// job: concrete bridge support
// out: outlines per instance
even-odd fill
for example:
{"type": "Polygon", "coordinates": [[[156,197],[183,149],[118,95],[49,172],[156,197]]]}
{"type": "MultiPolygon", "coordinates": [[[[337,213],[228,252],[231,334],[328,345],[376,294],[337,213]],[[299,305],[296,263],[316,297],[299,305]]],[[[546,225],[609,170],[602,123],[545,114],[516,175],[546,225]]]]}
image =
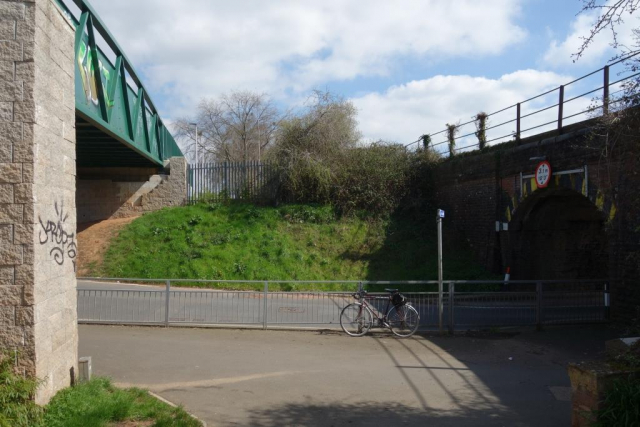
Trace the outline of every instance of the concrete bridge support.
{"type": "Polygon", "coordinates": [[[25,373],[36,376],[43,381],[36,398],[38,403],[44,404],[60,389],[70,384],[77,369],[77,327],[75,261],[77,250],[75,241],[76,225],[75,192],[76,188],[74,66],[74,29],[52,0],[0,0],[0,349],[17,354],[17,367],[25,373]]]}
{"type": "Polygon", "coordinates": [[[76,200],[79,223],[92,222],[112,218],[121,218],[139,215],[166,207],[183,205],[186,201],[187,187],[186,167],[187,163],[185,157],[172,157],[164,169],[153,168],[117,167],[104,167],[78,168],[77,191],[76,200]]]}

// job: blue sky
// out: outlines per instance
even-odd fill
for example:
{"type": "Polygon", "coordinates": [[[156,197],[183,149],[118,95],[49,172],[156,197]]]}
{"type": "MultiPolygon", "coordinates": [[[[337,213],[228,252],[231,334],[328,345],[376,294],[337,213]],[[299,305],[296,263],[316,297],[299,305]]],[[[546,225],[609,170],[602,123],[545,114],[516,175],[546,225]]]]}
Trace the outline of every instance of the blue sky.
{"type": "MultiPolygon", "coordinates": [[[[236,90],[248,90],[268,93],[282,109],[301,107],[312,89],[328,89],[353,101],[359,111],[359,124],[365,140],[409,142],[421,135],[442,129],[446,123],[465,121],[479,111],[494,111],[601,67],[611,56],[608,33],[599,38],[584,58],[574,64],[570,56],[580,44],[579,36],[586,35],[594,15],[577,15],[583,2],[577,0],[409,0],[392,2],[381,0],[326,0],[322,2],[238,0],[234,1],[192,0],[188,3],[171,0],[92,0],[93,5],[141,74],[164,118],[170,120],[193,115],[199,100],[236,90]]],[[[629,40],[630,30],[638,21],[631,17],[622,27],[622,39],[629,40]]],[[[599,77],[583,83],[583,88],[598,84],[599,77]]],[[[586,101],[576,103],[575,108],[585,108],[586,101]]]]}

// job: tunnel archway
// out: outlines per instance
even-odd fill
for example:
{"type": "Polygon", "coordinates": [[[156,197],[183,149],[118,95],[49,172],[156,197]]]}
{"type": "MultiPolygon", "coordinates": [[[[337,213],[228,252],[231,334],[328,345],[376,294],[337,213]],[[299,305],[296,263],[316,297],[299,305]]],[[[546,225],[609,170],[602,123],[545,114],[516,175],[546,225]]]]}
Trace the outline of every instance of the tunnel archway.
{"type": "Polygon", "coordinates": [[[513,279],[578,279],[604,277],[608,275],[608,257],[604,215],[590,200],[578,192],[564,188],[550,188],[538,190],[522,202],[509,225],[510,264],[513,279]]]}

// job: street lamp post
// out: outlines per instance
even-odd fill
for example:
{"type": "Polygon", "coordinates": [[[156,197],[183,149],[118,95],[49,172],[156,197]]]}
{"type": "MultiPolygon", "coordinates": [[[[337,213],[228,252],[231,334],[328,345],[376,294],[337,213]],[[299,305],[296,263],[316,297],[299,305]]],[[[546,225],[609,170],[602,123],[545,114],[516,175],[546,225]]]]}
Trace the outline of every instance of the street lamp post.
{"type": "Polygon", "coordinates": [[[195,164],[199,163],[198,162],[198,124],[196,123],[190,123],[190,125],[195,126],[195,164]]]}

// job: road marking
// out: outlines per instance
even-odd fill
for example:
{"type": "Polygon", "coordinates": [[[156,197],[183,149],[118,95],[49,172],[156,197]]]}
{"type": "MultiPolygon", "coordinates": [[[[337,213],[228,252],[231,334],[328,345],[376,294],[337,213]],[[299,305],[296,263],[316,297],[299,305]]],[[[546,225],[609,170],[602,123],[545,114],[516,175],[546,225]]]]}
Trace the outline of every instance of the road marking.
{"type": "Polygon", "coordinates": [[[279,371],[281,372],[276,372],[233,377],[216,379],[201,380],[195,381],[158,384],[151,384],[115,383],[116,387],[123,388],[129,388],[134,387],[146,389],[156,392],[160,392],[177,389],[200,388],[212,387],[240,382],[288,375],[302,373],[302,371],[279,371]]]}

